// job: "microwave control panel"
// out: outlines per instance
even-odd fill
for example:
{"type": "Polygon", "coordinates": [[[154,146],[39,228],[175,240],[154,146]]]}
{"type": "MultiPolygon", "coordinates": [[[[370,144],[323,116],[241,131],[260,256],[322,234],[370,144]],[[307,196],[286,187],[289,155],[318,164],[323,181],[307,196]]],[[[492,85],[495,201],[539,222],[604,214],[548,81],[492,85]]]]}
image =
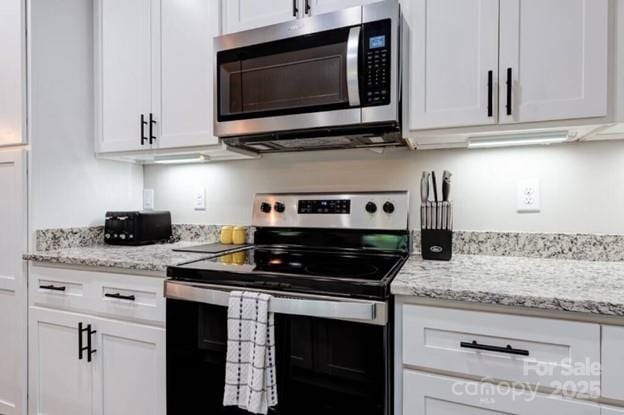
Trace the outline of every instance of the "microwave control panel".
{"type": "Polygon", "coordinates": [[[360,89],[362,90],[361,99],[363,106],[388,105],[390,103],[391,67],[391,21],[388,19],[364,24],[363,37],[363,75],[361,80],[362,84],[360,89]]]}

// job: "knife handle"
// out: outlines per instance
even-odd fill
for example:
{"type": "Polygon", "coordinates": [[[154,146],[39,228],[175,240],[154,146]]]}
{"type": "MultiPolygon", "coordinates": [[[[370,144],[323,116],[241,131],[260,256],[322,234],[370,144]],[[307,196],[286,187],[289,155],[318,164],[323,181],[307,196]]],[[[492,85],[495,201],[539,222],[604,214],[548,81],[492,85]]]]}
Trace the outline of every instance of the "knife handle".
{"type": "Polygon", "coordinates": [[[437,183],[436,178],[435,171],[432,171],[431,174],[434,197],[434,201],[437,203],[438,202],[437,183]]]}

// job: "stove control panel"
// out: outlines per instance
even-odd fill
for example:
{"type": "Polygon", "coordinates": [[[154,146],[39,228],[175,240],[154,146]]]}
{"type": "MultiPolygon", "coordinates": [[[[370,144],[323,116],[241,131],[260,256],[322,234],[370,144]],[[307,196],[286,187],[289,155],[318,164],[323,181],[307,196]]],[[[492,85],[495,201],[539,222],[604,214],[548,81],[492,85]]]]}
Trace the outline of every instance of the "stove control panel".
{"type": "Polygon", "coordinates": [[[336,193],[262,194],[256,195],[254,203],[252,225],[258,227],[281,227],[367,229],[406,230],[408,226],[409,197],[407,192],[358,192],[341,194],[336,193]]]}

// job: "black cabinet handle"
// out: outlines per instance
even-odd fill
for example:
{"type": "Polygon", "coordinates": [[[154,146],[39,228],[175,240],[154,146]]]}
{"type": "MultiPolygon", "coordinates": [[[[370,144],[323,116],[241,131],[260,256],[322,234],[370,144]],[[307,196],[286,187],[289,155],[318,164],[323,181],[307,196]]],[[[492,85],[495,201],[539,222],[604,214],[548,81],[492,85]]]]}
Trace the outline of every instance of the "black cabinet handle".
{"type": "Polygon", "coordinates": [[[83,323],[79,321],[78,328],[78,359],[81,360],[83,359],[83,352],[87,350],[88,350],[88,348],[83,346],[83,333],[89,329],[83,327],[83,323]]]}
{"type": "Polygon", "coordinates": [[[136,299],[137,298],[133,295],[130,295],[126,296],[119,293],[107,293],[106,292],[105,297],[119,299],[127,300],[131,301],[135,301],[136,299]]]}
{"type": "Polygon", "coordinates": [[[529,350],[515,349],[508,345],[505,347],[503,347],[479,344],[476,340],[471,342],[461,342],[459,347],[463,348],[495,352],[508,354],[525,356],[529,356],[529,350]]]}
{"type": "Polygon", "coordinates": [[[151,112],[149,115],[149,143],[153,145],[153,141],[156,140],[157,136],[156,138],[153,134],[153,128],[156,123],[157,122],[153,119],[153,115],[151,112]]]}
{"type": "Polygon", "coordinates": [[[311,8],[310,0],[305,0],[305,14],[308,15],[310,14],[311,8]]]}
{"type": "Polygon", "coordinates": [[[62,292],[66,291],[66,287],[64,286],[57,286],[50,284],[52,285],[40,285],[39,288],[41,289],[57,291],[62,291],[62,292]]]}
{"type": "Polygon", "coordinates": [[[95,330],[91,330],[91,324],[90,324],[88,325],[87,326],[87,335],[88,333],[87,342],[87,349],[88,353],[87,357],[87,361],[90,362],[92,361],[92,355],[96,353],[97,351],[96,349],[92,349],[92,335],[98,332],[95,330]]]}
{"type": "Polygon", "coordinates": [[[146,140],[147,142],[147,137],[145,137],[145,126],[148,124],[146,123],[144,114],[141,114],[140,117],[140,126],[141,134],[140,132],[141,145],[145,145],[146,140]]]}
{"type": "Polygon", "coordinates": [[[488,72],[488,94],[487,101],[488,99],[487,107],[488,117],[493,117],[493,71],[491,70],[489,71],[488,72]]]}
{"type": "Polygon", "coordinates": [[[508,68],[507,69],[507,79],[506,86],[507,90],[506,103],[506,114],[509,116],[513,115],[512,114],[512,83],[513,85],[512,68],[510,67],[508,68]]]}
{"type": "Polygon", "coordinates": [[[298,12],[299,12],[297,5],[298,0],[293,0],[293,16],[296,17],[298,16],[298,12]]]}

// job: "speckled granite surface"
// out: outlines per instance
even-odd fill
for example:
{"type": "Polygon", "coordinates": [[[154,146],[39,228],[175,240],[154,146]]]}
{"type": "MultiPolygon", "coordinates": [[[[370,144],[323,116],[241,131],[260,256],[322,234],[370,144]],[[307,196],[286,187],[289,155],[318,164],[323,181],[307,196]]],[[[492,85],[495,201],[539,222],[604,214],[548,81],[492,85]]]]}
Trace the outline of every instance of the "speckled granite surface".
{"type": "MultiPolygon", "coordinates": [[[[503,256],[568,259],[596,261],[624,261],[624,235],[588,234],[542,233],[492,232],[454,231],[453,236],[453,254],[503,256]]],[[[413,231],[413,253],[420,253],[420,231],[413,231]]]]}
{"type": "Polygon", "coordinates": [[[435,261],[425,261],[419,256],[412,256],[406,263],[392,284],[392,294],[462,301],[476,303],[528,307],[540,309],[578,312],[617,316],[624,316],[624,262],[589,261],[470,255],[455,255],[451,262],[435,261]]]}
{"type": "Polygon", "coordinates": [[[77,247],[43,251],[38,251],[24,255],[24,259],[37,262],[107,268],[114,268],[138,271],[151,271],[164,272],[168,266],[209,257],[211,255],[194,253],[174,252],[173,248],[182,246],[197,245],[196,242],[182,242],[171,244],[161,244],[133,247],[127,247],[104,245],[96,245],[88,247],[77,247]]]}
{"type": "MultiPolygon", "coordinates": [[[[35,234],[36,240],[36,251],[42,251],[95,246],[104,244],[104,226],[93,226],[95,227],[71,228],[61,228],[37,230],[35,234]]],[[[171,242],[190,241],[197,242],[215,242],[219,237],[221,225],[179,224],[172,224],[172,238],[171,242]]],[[[253,243],[253,228],[248,228],[248,242],[253,243]]]]}

